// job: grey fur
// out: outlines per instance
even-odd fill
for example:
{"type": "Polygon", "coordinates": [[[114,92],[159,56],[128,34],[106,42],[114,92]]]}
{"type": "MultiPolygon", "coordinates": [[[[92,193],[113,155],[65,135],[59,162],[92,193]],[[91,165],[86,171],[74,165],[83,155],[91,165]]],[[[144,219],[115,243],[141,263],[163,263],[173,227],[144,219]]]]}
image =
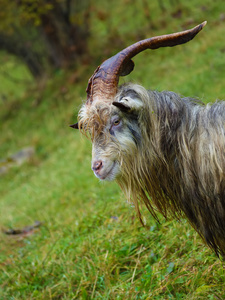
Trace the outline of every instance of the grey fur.
{"type": "Polygon", "coordinates": [[[172,92],[164,92],[148,91],[139,85],[129,84],[120,87],[113,103],[118,102],[119,106],[97,101],[90,106],[83,106],[80,113],[80,124],[84,131],[92,130],[93,152],[93,161],[102,160],[102,168],[106,165],[105,169],[110,171],[107,176],[95,175],[102,179],[111,180],[116,179],[128,199],[134,203],[138,216],[142,220],[139,206],[140,202],[144,203],[153,216],[157,219],[156,211],[161,212],[166,218],[170,215],[180,218],[185,215],[195,229],[210,247],[219,255],[225,256],[225,108],[225,102],[217,102],[211,105],[206,105],[195,99],[182,97],[172,92]],[[118,115],[121,119],[122,124],[118,131],[109,123],[113,115],[118,115]],[[109,128],[113,128],[113,135],[111,133],[109,128]],[[108,137],[102,140],[103,136],[108,137]]]}
{"type": "MultiPolygon", "coordinates": [[[[146,91],[139,95],[139,99],[143,102],[143,106],[139,113],[139,125],[142,138],[142,147],[139,147],[139,155],[143,171],[137,175],[141,180],[138,196],[139,200],[144,200],[145,204],[152,201],[159,211],[165,216],[171,213],[178,218],[185,214],[193,226],[207,243],[217,254],[225,255],[225,126],[225,102],[217,102],[211,105],[206,105],[195,99],[182,97],[172,92],[166,92],[146,91]],[[146,148],[152,150],[146,152],[146,148]]],[[[123,94],[132,86],[124,86],[119,93],[123,94]]],[[[132,89],[137,92],[135,84],[132,89]]],[[[151,212],[153,207],[147,205],[151,212]]]]}

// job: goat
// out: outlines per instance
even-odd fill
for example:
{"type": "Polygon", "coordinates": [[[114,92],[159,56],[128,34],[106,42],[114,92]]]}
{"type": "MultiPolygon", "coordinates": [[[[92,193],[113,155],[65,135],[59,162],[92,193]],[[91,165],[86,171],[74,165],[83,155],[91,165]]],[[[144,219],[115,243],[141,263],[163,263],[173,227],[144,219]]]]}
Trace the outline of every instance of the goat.
{"type": "Polygon", "coordinates": [[[218,102],[211,105],[206,105],[195,99],[180,96],[173,92],[163,91],[165,92],[149,91],[137,84],[125,84],[118,88],[119,76],[128,75],[133,69],[134,65],[131,58],[143,50],[182,44],[190,40],[205,26],[205,22],[192,29],[177,33],[147,39],[130,46],[104,62],[98,67],[89,81],[87,89],[87,101],[82,107],[78,116],[78,123],[70,126],[80,129],[83,134],[91,136],[92,144],[92,168],[96,176],[101,180],[116,180],[128,199],[133,202],[140,220],[142,220],[139,203],[143,202],[156,220],[158,211],[165,217],[171,215],[179,219],[185,215],[193,227],[218,256],[225,256],[225,116],[225,102],[218,102]]]}

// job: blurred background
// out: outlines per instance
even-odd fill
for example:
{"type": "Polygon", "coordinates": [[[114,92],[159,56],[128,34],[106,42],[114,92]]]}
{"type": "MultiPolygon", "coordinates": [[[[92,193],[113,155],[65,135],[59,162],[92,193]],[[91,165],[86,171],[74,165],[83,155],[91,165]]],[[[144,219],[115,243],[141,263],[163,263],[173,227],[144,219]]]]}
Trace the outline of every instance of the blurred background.
{"type": "Polygon", "coordinates": [[[225,72],[225,6],[223,0],[188,0],[119,0],[110,1],[96,0],[18,0],[14,1],[0,0],[0,231],[0,299],[224,299],[225,271],[223,265],[203,243],[185,220],[176,221],[160,219],[160,225],[143,209],[147,225],[143,228],[137,219],[133,207],[126,200],[114,183],[100,183],[93,175],[90,167],[91,157],[91,143],[68,126],[75,123],[78,111],[86,96],[85,91],[88,80],[99,64],[125,47],[141,39],[188,29],[206,20],[208,24],[194,40],[185,45],[144,52],[134,58],[135,70],[120,82],[134,81],[149,89],[172,90],[185,96],[198,97],[206,103],[225,98],[224,76],[225,72]]]}
{"type": "MultiPolygon", "coordinates": [[[[1,23],[0,34],[1,66],[0,72],[1,84],[1,101],[6,101],[8,97],[15,95],[15,85],[17,89],[16,95],[20,94],[35,81],[44,84],[46,78],[66,69],[77,71],[80,66],[95,66],[109,56],[133,42],[147,37],[188,28],[207,19],[210,25],[209,31],[216,27],[222,27],[218,24],[223,24],[225,17],[222,2],[214,1],[201,1],[197,4],[193,1],[186,3],[180,0],[142,0],[132,1],[126,0],[119,2],[113,0],[111,4],[104,1],[94,1],[88,0],[80,1],[62,0],[40,1],[26,0],[8,1],[0,0],[1,10],[0,15],[1,23]]],[[[78,74],[72,80],[82,80],[78,74]]]]}

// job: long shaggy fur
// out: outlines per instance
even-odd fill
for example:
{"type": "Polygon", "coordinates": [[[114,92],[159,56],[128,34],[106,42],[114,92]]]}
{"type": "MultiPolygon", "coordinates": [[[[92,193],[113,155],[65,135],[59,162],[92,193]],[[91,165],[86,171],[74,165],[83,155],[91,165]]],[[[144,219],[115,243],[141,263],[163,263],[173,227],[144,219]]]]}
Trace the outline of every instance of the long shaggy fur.
{"type": "MultiPolygon", "coordinates": [[[[133,136],[135,136],[132,146],[122,148],[114,143],[114,151],[119,151],[119,162],[121,170],[121,176],[116,180],[126,195],[134,204],[141,220],[141,215],[139,207],[139,201],[144,203],[153,216],[157,219],[156,213],[160,212],[166,217],[170,215],[180,218],[185,215],[195,229],[217,255],[225,256],[225,123],[225,102],[218,102],[211,105],[205,105],[198,101],[190,98],[183,98],[172,92],[164,92],[148,91],[139,86],[131,84],[121,87],[117,95],[117,99],[132,92],[139,98],[143,105],[135,117],[128,114],[124,115],[128,123],[136,122],[138,126],[133,126],[133,136]]],[[[107,112],[110,116],[110,107],[107,112]]]]}

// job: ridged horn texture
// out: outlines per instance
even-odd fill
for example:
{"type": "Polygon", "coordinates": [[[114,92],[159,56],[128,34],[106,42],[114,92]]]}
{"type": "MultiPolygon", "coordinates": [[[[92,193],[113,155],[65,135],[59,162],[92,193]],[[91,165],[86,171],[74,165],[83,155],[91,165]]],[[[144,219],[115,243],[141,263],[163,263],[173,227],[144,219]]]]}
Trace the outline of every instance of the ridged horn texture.
{"type": "Polygon", "coordinates": [[[90,104],[97,99],[103,99],[106,101],[112,101],[117,91],[118,81],[119,83],[119,77],[127,75],[132,71],[134,67],[134,63],[131,59],[139,53],[147,49],[156,49],[162,47],[172,47],[181,44],[183,44],[191,40],[200,32],[207,22],[206,21],[189,30],[187,30],[176,33],[154,37],[148,39],[142,40],[126,48],[110,58],[105,61],[97,68],[92,76],[89,80],[87,90],[86,88],[87,96],[87,100],[86,104],[90,104]]]}

